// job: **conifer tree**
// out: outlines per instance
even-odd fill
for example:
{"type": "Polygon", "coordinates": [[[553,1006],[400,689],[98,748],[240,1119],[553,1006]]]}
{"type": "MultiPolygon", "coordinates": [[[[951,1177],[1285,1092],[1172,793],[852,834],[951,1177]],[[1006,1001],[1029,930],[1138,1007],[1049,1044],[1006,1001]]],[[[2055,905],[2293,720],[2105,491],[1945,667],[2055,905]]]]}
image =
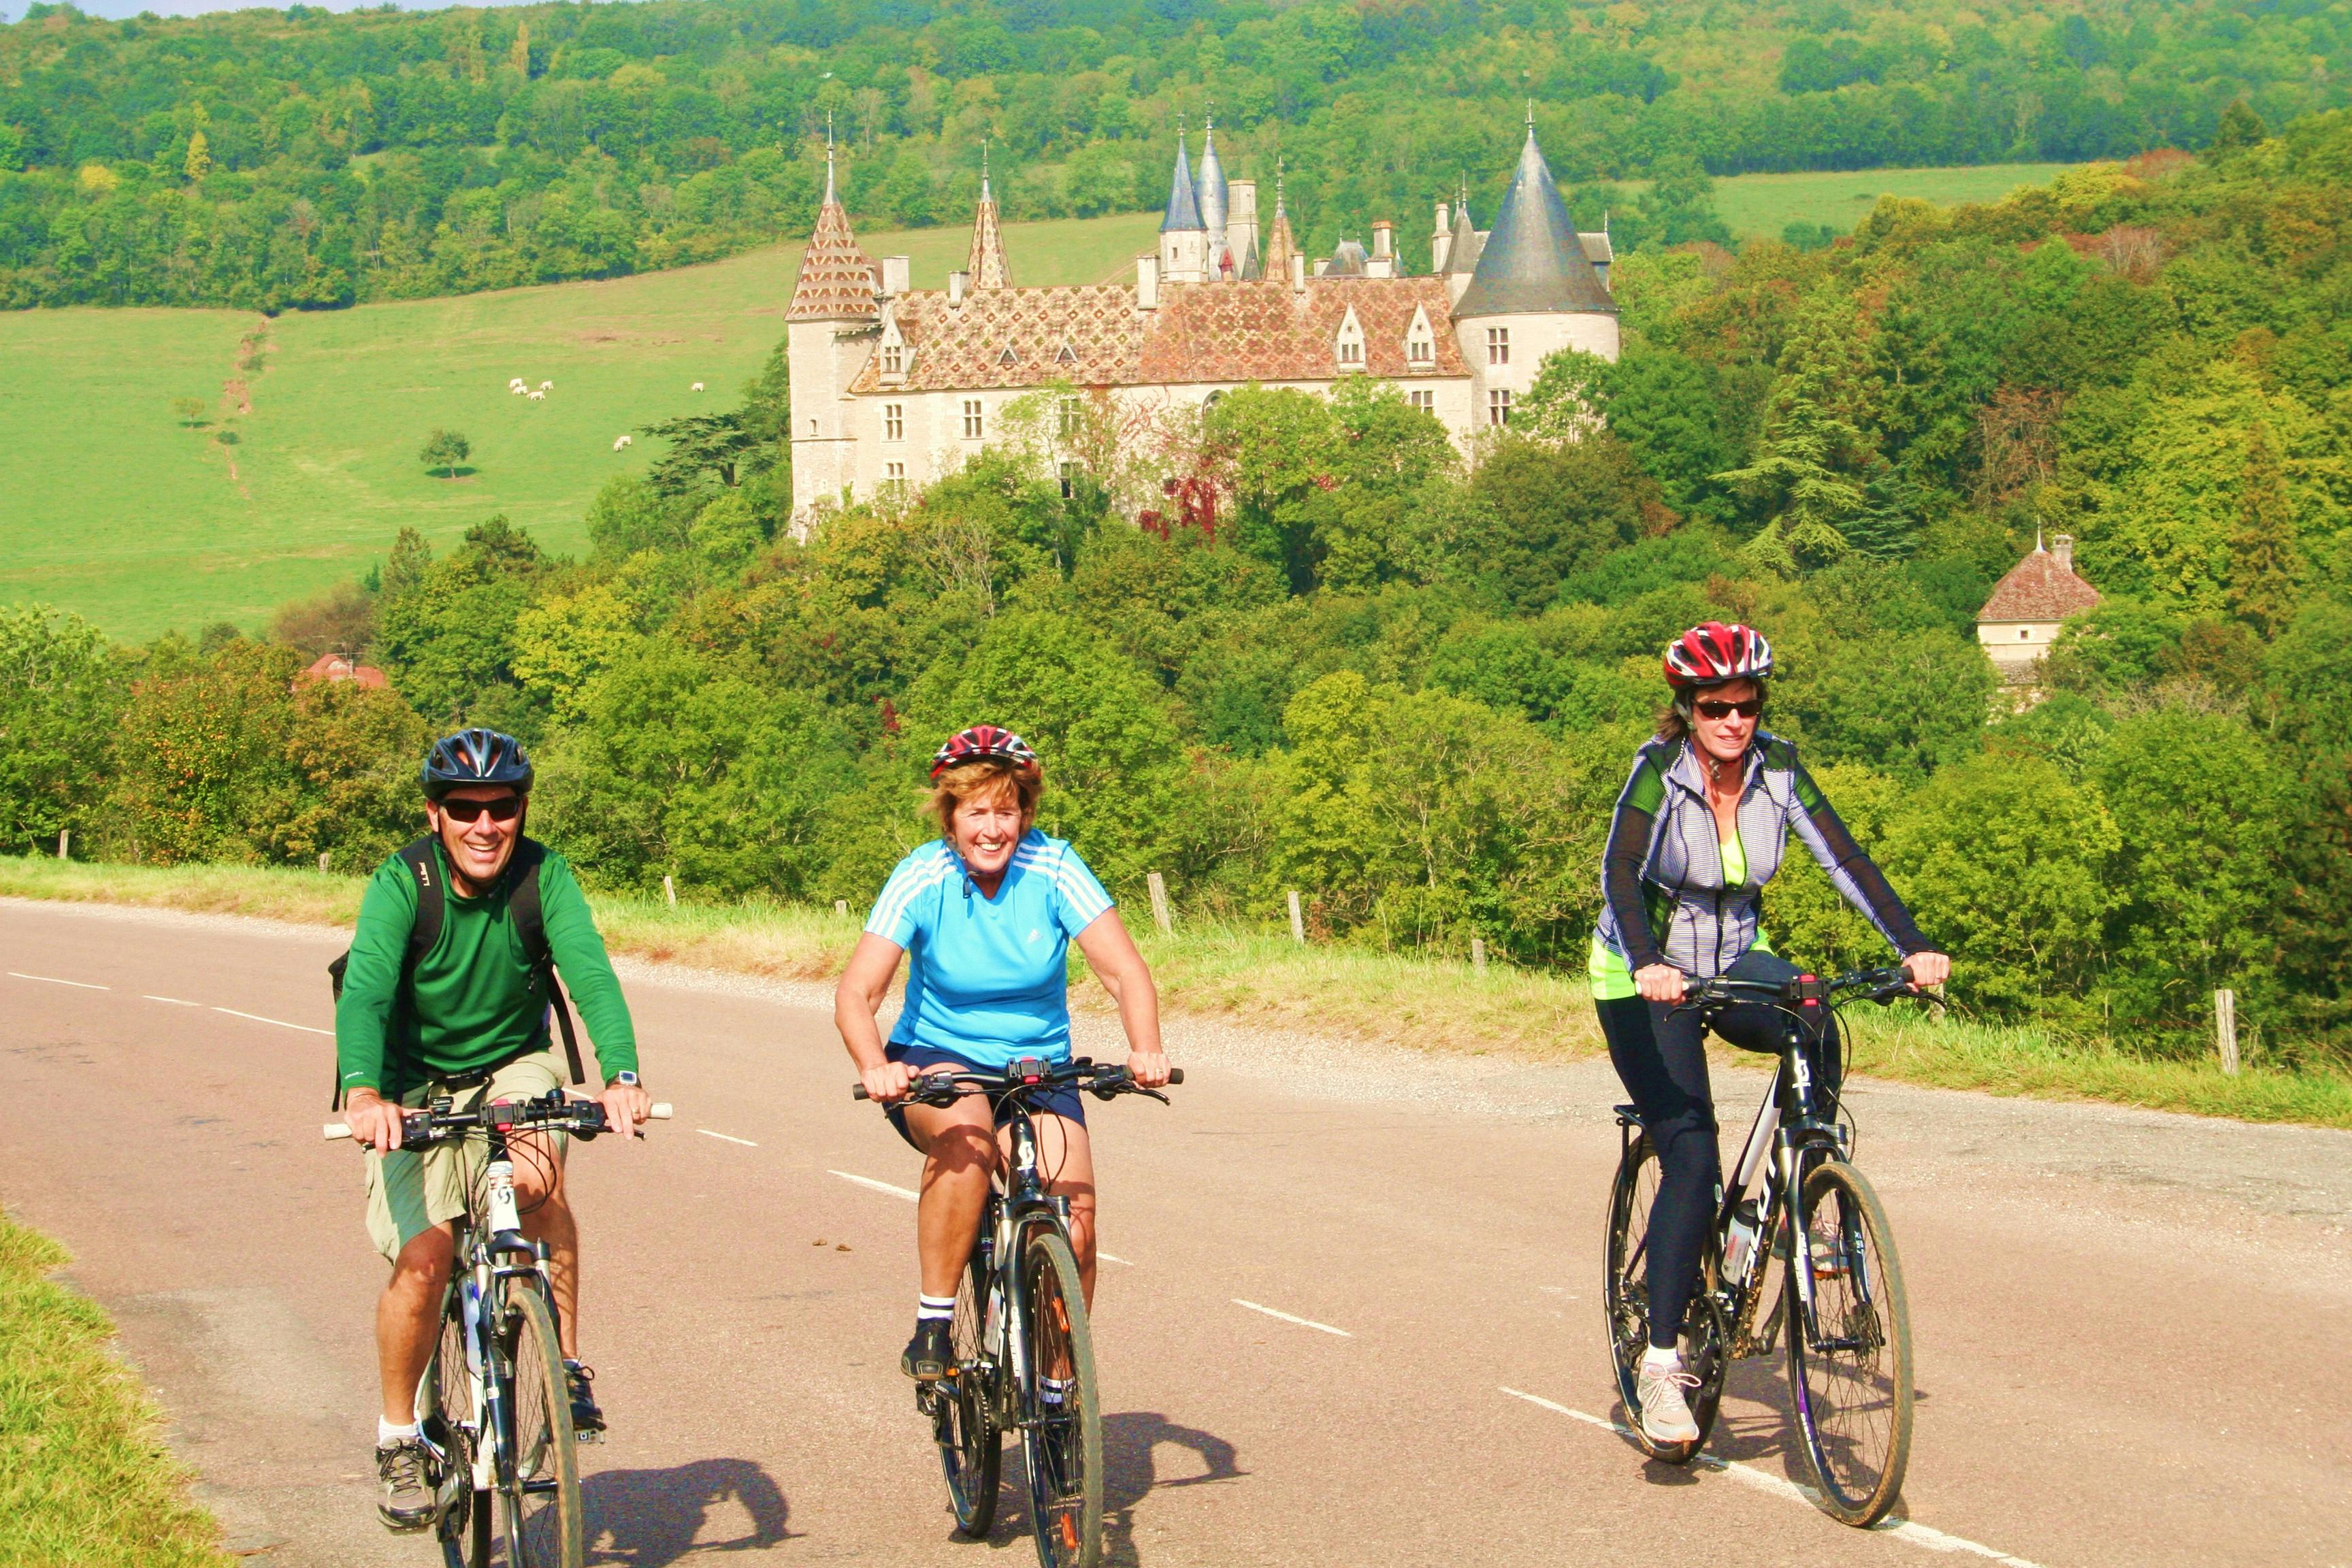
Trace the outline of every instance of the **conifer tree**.
{"type": "Polygon", "coordinates": [[[2292,499],[2287,490],[2283,466],[2263,426],[2257,421],[2247,427],[2245,467],[2237,525],[2228,540],[2230,567],[2226,599],[2231,612],[2266,641],[2273,637],[2294,615],[2298,598],[2297,579],[2303,563],[2292,499]]]}

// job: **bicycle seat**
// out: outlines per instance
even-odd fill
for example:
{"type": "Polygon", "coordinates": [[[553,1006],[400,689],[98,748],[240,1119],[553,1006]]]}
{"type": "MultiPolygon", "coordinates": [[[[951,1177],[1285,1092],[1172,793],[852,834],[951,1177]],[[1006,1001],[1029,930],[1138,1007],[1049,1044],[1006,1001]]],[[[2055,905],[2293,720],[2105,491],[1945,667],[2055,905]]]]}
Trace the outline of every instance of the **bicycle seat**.
{"type": "Polygon", "coordinates": [[[1612,1108],[1619,1122],[1640,1126],[1645,1125],[1638,1106],[1631,1104],[1620,1104],[1612,1108]]]}

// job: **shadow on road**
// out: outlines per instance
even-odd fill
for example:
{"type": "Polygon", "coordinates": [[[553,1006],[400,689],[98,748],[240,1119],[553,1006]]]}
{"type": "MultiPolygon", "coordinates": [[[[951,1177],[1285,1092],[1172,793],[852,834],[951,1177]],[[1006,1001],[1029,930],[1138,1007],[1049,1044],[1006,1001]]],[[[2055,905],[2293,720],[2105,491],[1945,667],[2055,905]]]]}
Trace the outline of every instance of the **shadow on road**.
{"type": "MultiPolygon", "coordinates": [[[[1129,1412],[1106,1415],[1103,1424],[1105,1472],[1104,1568],[1135,1568],[1142,1562],[1134,1535],[1134,1510],[1150,1491],[1237,1479],[1248,1474],[1237,1467],[1237,1449],[1229,1442],[1208,1432],[1173,1423],[1159,1413],[1129,1412]],[[1157,1452],[1164,1444],[1192,1451],[1204,1468],[1200,1473],[1159,1479],[1157,1452]]],[[[1023,1539],[1030,1531],[1026,1470],[1018,1439],[1007,1443],[1003,1496],[992,1542],[1023,1539]]]]}
{"type": "Polygon", "coordinates": [[[697,1554],[764,1549],[789,1539],[787,1500],[762,1467],[747,1459],[710,1458],[665,1469],[618,1469],[589,1475],[582,1480],[591,1563],[660,1568],[697,1554]],[[717,1540],[699,1540],[716,1510],[729,1527],[740,1528],[730,1515],[748,1516],[749,1531],[717,1540]]]}

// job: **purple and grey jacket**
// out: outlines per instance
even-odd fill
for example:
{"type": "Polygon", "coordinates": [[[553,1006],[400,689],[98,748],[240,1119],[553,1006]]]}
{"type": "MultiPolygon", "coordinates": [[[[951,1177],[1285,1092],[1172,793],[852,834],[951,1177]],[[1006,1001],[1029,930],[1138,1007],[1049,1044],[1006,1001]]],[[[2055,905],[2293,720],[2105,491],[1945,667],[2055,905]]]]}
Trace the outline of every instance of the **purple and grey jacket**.
{"type": "Polygon", "coordinates": [[[1702,979],[1715,977],[1758,942],[1761,888],[1780,869],[1789,832],[1801,839],[1840,892],[1905,956],[1932,948],[1881,872],[1864,853],[1798,759],[1792,743],[1759,729],[1747,754],[1745,784],[1736,819],[1748,875],[1738,886],[1727,886],[1716,819],[1706,799],[1704,775],[1686,742],[1653,741],[1643,745],[1615,808],[1603,860],[1600,940],[1635,970],[1664,962],[1702,979]]]}

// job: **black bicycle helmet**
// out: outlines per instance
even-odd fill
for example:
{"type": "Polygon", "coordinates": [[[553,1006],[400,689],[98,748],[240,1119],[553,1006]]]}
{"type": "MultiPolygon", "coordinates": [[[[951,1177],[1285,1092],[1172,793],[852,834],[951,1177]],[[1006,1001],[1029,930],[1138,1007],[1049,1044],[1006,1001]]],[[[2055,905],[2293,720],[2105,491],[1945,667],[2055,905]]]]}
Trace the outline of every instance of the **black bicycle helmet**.
{"type": "Polygon", "coordinates": [[[425,795],[436,802],[456,789],[472,786],[508,786],[527,795],[533,781],[534,768],[519,742],[509,735],[479,727],[460,731],[436,742],[419,773],[425,795]]]}

